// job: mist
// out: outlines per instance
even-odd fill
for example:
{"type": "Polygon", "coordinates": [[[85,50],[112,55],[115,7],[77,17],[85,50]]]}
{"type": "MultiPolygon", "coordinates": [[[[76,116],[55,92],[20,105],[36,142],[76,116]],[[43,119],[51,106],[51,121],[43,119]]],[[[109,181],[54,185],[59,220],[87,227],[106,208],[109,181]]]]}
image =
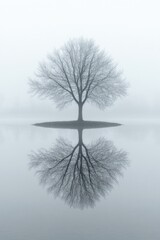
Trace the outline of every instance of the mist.
{"type": "Polygon", "coordinates": [[[65,119],[68,112],[70,118],[75,118],[77,109],[74,104],[68,108],[61,111],[57,109],[55,104],[46,99],[42,100],[35,96],[33,97],[29,92],[28,79],[34,75],[40,62],[46,59],[47,54],[52,53],[55,49],[60,47],[68,40],[74,38],[83,37],[94,40],[100,47],[110,54],[123,72],[126,79],[129,83],[129,88],[127,97],[119,100],[111,107],[105,109],[105,111],[101,111],[89,105],[84,108],[84,117],[87,119],[126,119],[135,118],[151,119],[160,117],[160,110],[159,79],[160,71],[159,67],[160,57],[159,50],[160,52],[159,9],[160,5],[159,1],[140,1],[128,2],[127,0],[119,1],[118,0],[106,1],[102,0],[98,1],[75,1],[71,0],[67,1],[38,1],[36,0],[24,2],[17,0],[13,2],[8,0],[0,2],[0,22],[1,36],[0,53],[0,113],[1,119],[6,118],[37,118],[65,119]]]}

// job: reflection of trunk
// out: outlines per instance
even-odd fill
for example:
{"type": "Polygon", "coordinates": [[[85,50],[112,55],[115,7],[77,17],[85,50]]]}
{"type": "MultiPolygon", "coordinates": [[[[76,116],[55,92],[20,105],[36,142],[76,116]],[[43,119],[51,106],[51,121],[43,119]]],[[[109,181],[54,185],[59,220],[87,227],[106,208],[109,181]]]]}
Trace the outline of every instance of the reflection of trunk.
{"type": "Polygon", "coordinates": [[[82,113],[83,109],[83,105],[84,104],[80,103],[78,105],[78,121],[83,121],[83,111],[82,113]]]}
{"type": "Polygon", "coordinates": [[[82,139],[83,135],[82,137],[83,130],[84,129],[80,128],[78,130],[78,142],[79,146],[82,146],[83,140],[82,139]]]}

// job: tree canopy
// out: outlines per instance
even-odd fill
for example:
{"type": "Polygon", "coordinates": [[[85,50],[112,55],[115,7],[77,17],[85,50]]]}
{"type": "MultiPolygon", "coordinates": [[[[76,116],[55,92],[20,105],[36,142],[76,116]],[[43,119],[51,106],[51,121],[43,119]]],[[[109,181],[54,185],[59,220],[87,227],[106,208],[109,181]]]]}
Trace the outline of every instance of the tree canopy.
{"type": "Polygon", "coordinates": [[[82,111],[83,105],[87,102],[93,103],[102,109],[110,105],[118,98],[126,94],[127,85],[121,73],[118,69],[116,64],[113,62],[112,58],[105,53],[105,51],[100,50],[98,46],[96,46],[93,40],[75,39],[69,41],[61,48],[55,51],[47,57],[47,60],[39,65],[39,69],[34,79],[30,79],[31,91],[38,95],[46,97],[55,101],[58,107],[63,107],[67,104],[74,102],[78,105],[79,111],[79,120],[82,120],[82,111]]]}

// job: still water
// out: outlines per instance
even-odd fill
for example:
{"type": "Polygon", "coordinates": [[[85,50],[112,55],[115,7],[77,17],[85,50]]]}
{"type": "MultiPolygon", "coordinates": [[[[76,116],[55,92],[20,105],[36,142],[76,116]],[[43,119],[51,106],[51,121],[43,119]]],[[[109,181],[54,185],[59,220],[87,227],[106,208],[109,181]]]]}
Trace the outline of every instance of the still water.
{"type": "Polygon", "coordinates": [[[0,124],[0,131],[0,239],[7,240],[87,240],[107,240],[160,240],[160,234],[160,125],[155,123],[130,123],[121,126],[99,129],[87,129],[81,131],[66,129],[54,129],[38,127],[27,124],[19,123],[21,124],[0,124]]]}

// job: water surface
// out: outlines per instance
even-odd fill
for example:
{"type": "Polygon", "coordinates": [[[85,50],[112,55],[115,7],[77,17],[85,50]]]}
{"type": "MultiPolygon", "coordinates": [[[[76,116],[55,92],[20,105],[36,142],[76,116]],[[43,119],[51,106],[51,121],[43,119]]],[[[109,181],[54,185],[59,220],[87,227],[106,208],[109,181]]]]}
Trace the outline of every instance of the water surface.
{"type": "MultiPolygon", "coordinates": [[[[103,240],[107,239],[114,240],[124,239],[122,240],[159,240],[160,232],[159,226],[160,218],[160,192],[159,188],[160,178],[160,153],[159,149],[160,143],[160,125],[156,124],[139,124],[128,124],[114,128],[92,129],[84,130],[83,135],[83,141],[87,147],[92,147],[92,153],[95,157],[97,152],[103,147],[99,147],[97,151],[93,151],[99,139],[101,139],[100,146],[104,145],[105,154],[99,153],[96,157],[103,156],[107,167],[113,170],[110,178],[105,175],[101,168],[97,171],[104,181],[97,181],[93,171],[92,176],[94,190],[96,190],[96,186],[102,186],[102,189],[97,188],[98,196],[91,191],[94,202],[89,202],[83,201],[83,207],[77,200],[83,200],[84,194],[81,195],[79,190],[73,192],[80,196],[74,199],[74,204],[70,201],[65,200],[64,190],[69,188],[63,188],[59,195],[56,194],[55,187],[48,193],[48,183],[43,183],[40,174],[36,174],[38,167],[31,167],[32,160],[30,154],[37,153],[42,149],[48,153],[51,149],[55,149],[57,143],[57,139],[61,139],[65,140],[65,144],[74,147],[78,141],[78,132],[74,130],[40,128],[26,124],[6,124],[0,125],[0,174],[1,178],[0,185],[1,192],[0,209],[0,235],[1,239],[10,240],[28,239],[29,240],[48,240],[52,239],[61,240],[79,240],[98,239],[103,240]],[[123,153],[120,157],[115,159],[117,153],[123,153]],[[106,155],[107,151],[110,145],[110,155],[106,155]],[[125,161],[118,161],[125,157],[125,161]],[[108,189],[107,180],[110,186],[108,189]]],[[[84,173],[87,174],[87,165],[84,165],[84,173]]],[[[88,184],[90,178],[85,178],[88,184]]],[[[69,186],[67,180],[64,186],[69,186]]],[[[69,151],[64,148],[64,152],[69,151]]],[[[51,177],[48,182],[51,183],[51,177]]],[[[83,192],[86,190],[82,187],[83,192]]],[[[76,161],[74,160],[72,167],[76,161]]]]}

